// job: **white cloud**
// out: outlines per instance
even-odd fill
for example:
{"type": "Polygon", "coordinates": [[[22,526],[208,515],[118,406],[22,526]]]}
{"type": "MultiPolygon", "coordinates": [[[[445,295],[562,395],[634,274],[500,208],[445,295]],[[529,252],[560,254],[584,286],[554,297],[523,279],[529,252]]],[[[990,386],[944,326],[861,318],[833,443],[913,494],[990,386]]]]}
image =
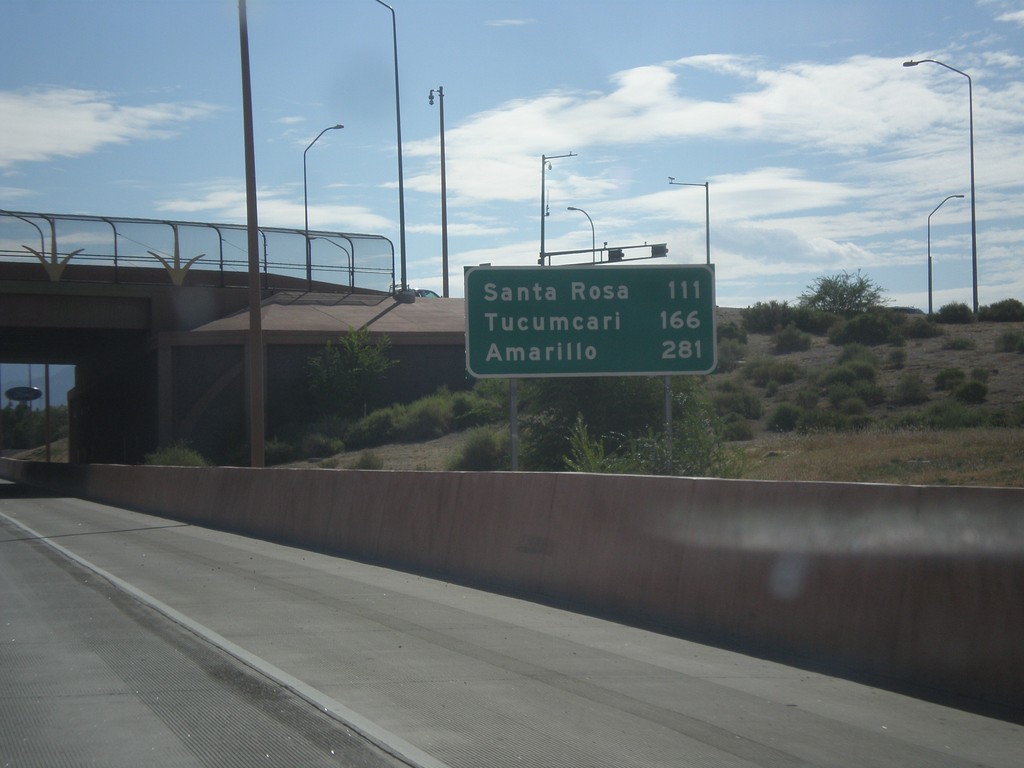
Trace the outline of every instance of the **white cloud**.
{"type": "Polygon", "coordinates": [[[134,140],[167,138],[173,134],[174,126],[208,116],[219,108],[201,103],[161,103],[139,106],[119,106],[110,94],[94,91],[64,88],[50,88],[15,92],[11,91],[0,92],[0,113],[5,117],[0,123],[0,167],[7,167],[16,163],[45,161],[57,157],[74,157],[94,152],[104,145],[123,143],[134,140]]]}
{"type": "Polygon", "coordinates": [[[1024,27],[1024,10],[1019,10],[1001,14],[996,17],[998,21],[1007,22],[1015,24],[1018,26],[1024,27]]]}
{"type": "MultiPolygon", "coordinates": [[[[213,220],[224,223],[245,223],[247,215],[247,207],[245,187],[241,180],[223,180],[198,186],[192,194],[157,202],[157,209],[174,215],[213,220]]],[[[394,227],[392,221],[361,206],[330,204],[311,204],[308,209],[310,229],[347,232],[375,232],[394,227]]],[[[295,203],[294,196],[289,190],[262,188],[257,191],[258,216],[261,225],[282,228],[303,229],[306,210],[301,200],[295,203]]]]}

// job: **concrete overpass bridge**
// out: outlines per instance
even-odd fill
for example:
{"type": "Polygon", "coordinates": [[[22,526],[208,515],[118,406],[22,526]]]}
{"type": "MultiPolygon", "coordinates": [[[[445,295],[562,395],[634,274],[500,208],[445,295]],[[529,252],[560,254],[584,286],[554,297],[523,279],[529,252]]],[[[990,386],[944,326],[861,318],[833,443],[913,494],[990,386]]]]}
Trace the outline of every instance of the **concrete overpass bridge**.
{"type": "MultiPolygon", "coordinates": [[[[190,437],[184,414],[199,423],[211,413],[184,399],[191,383],[195,399],[215,408],[208,379],[220,380],[219,388],[244,403],[243,379],[223,381],[226,369],[241,371],[244,360],[243,342],[223,344],[220,365],[208,359],[218,354],[191,355],[161,342],[248,309],[247,230],[241,225],[10,211],[0,210],[0,363],[62,364],[75,366],[75,386],[69,397],[71,460],[135,463],[159,445],[190,437]]],[[[386,237],[374,235],[261,227],[259,231],[261,295],[271,301],[282,294],[329,297],[332,302],[378,302],[390,300],[394,284],[394,247],[386,237]]]]}

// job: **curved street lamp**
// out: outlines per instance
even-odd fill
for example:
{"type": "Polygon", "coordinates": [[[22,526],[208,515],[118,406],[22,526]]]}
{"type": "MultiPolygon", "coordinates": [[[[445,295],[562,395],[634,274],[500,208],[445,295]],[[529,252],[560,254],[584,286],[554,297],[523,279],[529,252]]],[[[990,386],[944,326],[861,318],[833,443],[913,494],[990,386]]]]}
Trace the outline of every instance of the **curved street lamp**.
{"type": "Polygon", "coordinates": [[[303,152],[303,176],[304,198],[304,223],[306,254],[306,273],[309,291],[312,291],[312,275],[311,244],[309,234],[308,207],[307,168],[306,156],[309,150],[326,132],[332,130],[341,129],[345,126],[337,124],[323,129],[310,143],[303,152]]]}
{"type": "Polygon", "coordinates": [[[577,211],[583,213],[587,218],[590,223],[592,234],[592,262],[596,262],[596,236],[593,222],[589,214],[584,210],[580,208],[572,206],[568,206],[567,210],[572,211],[577,211]]]}
{"type": "Polygon", "coordinates": [[[676,182],[674,177],[668,176],[669,185],[675,185],[697,187],[703,187],[705,191],[706,246],[706,264],[711,265],[710,252],[710,222],[709,199],[709,182],[697,183],[692,183],[676,182]]]}
{"type": "Polygon", "coordinates": [[[396,114],[397,146],[398,163],[400,259],[401,283],[400,289],[397,293],[398,300],[410,303],[414,300],[414,294],[409,290],[407,278],[406,257],[406,237],[404,191],[403,156],[400,109],[399,69],[398,60],[397,31],[397,24],[395,11],[391,6],[381,0],[374,0],[380,5],[388,9],[392,17],[394,71],[396,114]]]}
{"type": "Polygon", "coordinates": [[[932,267],[930,226],[931,218],[948,200],[957,198],[962,199],[965,195],[960,194],[948,196],[934,208],[927,218],[927,257],[928,279],[928,315],[931,316],[933,312],[932,293],[932,267]]]}
{"type": "Polygon", "coordinates": [[[979,310],[978,293],[977,248],[976,227],[975,184],[973,113],[973,85],[971,77],[966,73],[940,61],[932,59],[926,59],[918,61],[912,60],[903,62],[903,67],[913,67],[923,63],[934,63],[967,78],[969,90],[969,123],[971,218],[972,259],[973,310],[976,316],[979,310]]]}

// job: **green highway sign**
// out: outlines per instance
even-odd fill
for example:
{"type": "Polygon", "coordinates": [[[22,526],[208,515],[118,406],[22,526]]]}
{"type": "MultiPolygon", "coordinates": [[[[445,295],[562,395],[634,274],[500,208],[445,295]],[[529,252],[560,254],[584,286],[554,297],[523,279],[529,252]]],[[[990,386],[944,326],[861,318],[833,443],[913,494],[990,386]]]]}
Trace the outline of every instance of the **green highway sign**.
{"type": "Polygon", "coordinates": [[[469,267],[465,269],[466,353],[468,373],[477,378],[563,377],[578,376],[707,374],[716,368],[715,293],[713,265],[656,265],[626,266],[469,267]]]}

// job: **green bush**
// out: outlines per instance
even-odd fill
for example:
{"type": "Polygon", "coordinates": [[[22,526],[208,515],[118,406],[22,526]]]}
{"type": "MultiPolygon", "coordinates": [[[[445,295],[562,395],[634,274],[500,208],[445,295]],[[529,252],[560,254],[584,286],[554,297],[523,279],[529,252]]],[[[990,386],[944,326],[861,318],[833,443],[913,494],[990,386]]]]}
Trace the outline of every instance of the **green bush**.
{"type": "Polygon", "coordinates": [[[906,361],[906,351],[902,349],[892,349],[889,354],[889,364],[893,369],[900,370],[904,368],[906,361]]]}
{"type": "Polygon", "coordinates": [[[447,464],[448,471],[498,471],[510,468],[509,437],[507,431],[501,432],[489,427],[477,427],[468,432],[460,453],[447,464]]]}
{"type": "Polygon", "coordinates": [[[265,441],[264,448],[264,457],[266,466],[271,466],[288,463],[301,458],[299,451],[296,445],[288,441],[275,438],[270,438],[265,441]]]}
{"type": "Polygon", "coordinates": [[[478,381],[472,390],[456,392],[452,397],[451,419],[453,428],[460,431],[468,428],[501,421],[507,417],[508,409],[507,382],[495,379],[478,381]]]}
{"type": "Polygon", "coordinates": [[[971,309],[967,304],[960,302],[955,302],[941,306],[936,315],[936,321],[945,324],[969,324],[974,322],[975,318],[971,309]]]}
{"type": "Polygon", "coordinates": [[[748,336],[747,331],[742,328],[734,322],[730,322],[717,327],[717,336],[719,343],[728,340],[736,341],[745,345],[748,341],[748,336]]]}
{"type": "Polygon", "coordinates": [[[797,426],[803,414],[802,409],[790,403],[781,403],[775,409],[768,419],[767,426],[771,431],[780,432],[790,432],[797,428],[797,426]]]}
{"type": "Polygon", "coordinates": [[[736,340],[726,339],[719,342],[717,352],[717,362],[716,373],[726,373],[734,370],[744,359],[746,352],[746,345],[736,340]]]}
{"type": "Polygon", "coordinates": [[[900,329],[902,334],[908,338],[920,339],[931,338],[942,335],[943,331],[936,323],[927,318],[917,317],[903,324],[900,329]]]}
{"type": "Polygon", "coordinates": [[[768,302],[757,302],[752,306],[741,310],[741,316],[744,327],[748,332],[766,334],[771,333],[795,321],[795,310],[785,301],[780,302],[773,300],[768,302]]]}
{"type": "Polygon", "coordinates": [[[986,384],[980,381],[974,380],[970,380],[961,384],[954,389],[953,395],[958,401],[968,404],[979,404],[984,402],[987,398],[988,388],[986,384]]]}
{"type": "Polygon", "coordinates": [[[753,429],[749,421],[741,419],[736,419],[725,424],[723,428],[723,437],[726,441],[733,442],[738,442],[753,440],[753,429]]]}
{"type": "Polygon", "coordinates": [[[321,433],[311,433],[302,437],[300,445],[300,453],[304,458],[325,457],[345,451],[344,441],[339,438],[328,436],[321,433]]]}
{"type": "Polygon", "coordinates": [[[878,359],[870,346],[860,343],[855,342],[844,345],[838,358],[838,363],[841,365],[847,363],[856,362],[865,363],[873,368],[877,368],[878,364],[878,359]]]}
{"type": "Polygon", "coordinates": [[[384,468],[384,461],[379,455],[369,450],[363,450],[358,457],[349,464],[348,468],[355,470],[380,470],[384,468]]]}
{"type": "Polygon", "coordinates": [[[1024,353],[1024,333],[1016,331],[1006,331],[997,338],[995,346],[997,352],[1009,352],[1024,353]]]}
{"type": "Polygon", "coordinates": [[[759,419],[762,415],[762,399],[755,393],[740,385],[728,382],[711,395],[711,401],[717,414],[725,418],[734,414],[745,419],[759,419]]]}
{"type": "Polygon", "coordinates": [[[177,442],[169,446],[144,455],[144,461],[145,465],[166,466],[199,467],[209,466],[209,462],[196,450],[181,442],[177,442]]]}
{"type": "Polygon", "coordinates": [[[831,343],[837,345],[846,345],[854,342],[874,346],[885,343],[895,334],[895,328],[887,313],[878,312],[867,312],[836,323],[829,331],[828,336],[831,343]]]}
{"type": "Polygon", "coordinates": [[[452,398],[446,389],[433,395],[419,399],[405,407],[395,423],[395,438],[400,441],[412,441],[434,439],[449,433],[452,428],[452,398]]]}
{"type": "Polygon", "coordinates": [[[762,357],[753,359],[740,368],[740,375],[744,378],[750,380],[757,386],[766,387],[771,383],[777,385],[791,383],[797,379],[800,374],[800,368],[790,360],[777,360],[762,357]]]}
{"type": "Polygon", "coordinates": [[[946,340],[943,345],[943,349],[950,350],[974,350],[976,346],[975,340],[965,337],[951,337],[946,340]]]}
{"type": "Polygon", "coordinates": [[[979,320],[990,322],[1017,322],[1024,321],[1024,304],[1016,299],[1008,298],[987,306],[983,306],[979,308],[979,320]]]}
{"type": "Polygon", "coordinates": [[[773,343],[775,352],[781,354],[808,350],[811,345],[811,335],[800,330],[792,323],[777,331],[773,338],[773,343]]]}
{"type": "Polygon", "coordinates": [[[966,375],[963,370],[956,368],[948,368],[940,371],[935,377],[935,389],[942,391],[952,391],[966,380],[966,375]]]}
{"type": "Polygon", "coordinates": [[[793,322],[798,329],[816,335],[826,335],[828,331],[841,317],[840,315],[830,312],[803,307],[799,307],[794,311],[793,322]]]}
{"type": "Polygon", "coordinates": [[[898,405],[917,405],[928,401],[929,397],[928,391],[924,382],[918,374],[910,372],[906,372],[901,378],[896,387],[893,400],[898,405]]]}
{"type": "Polygon", "coordinates": [[[393,440],[397,434],[399,422],[404,415],[405,405],[397,404],[390,407],[374,411],[356,422],[350,429],[346,436],[346,443],[352,448],[360,448],[381,445],[393,440]]]}
{"type": "Polygon", "coordinates": [[[972,408],[953,398],[948,398],[932,405],[925,412],[923,421],[925,426],[932,429],[956,429],[982,427],[988,425],[988,417],[984,409],[972,408]]]}

